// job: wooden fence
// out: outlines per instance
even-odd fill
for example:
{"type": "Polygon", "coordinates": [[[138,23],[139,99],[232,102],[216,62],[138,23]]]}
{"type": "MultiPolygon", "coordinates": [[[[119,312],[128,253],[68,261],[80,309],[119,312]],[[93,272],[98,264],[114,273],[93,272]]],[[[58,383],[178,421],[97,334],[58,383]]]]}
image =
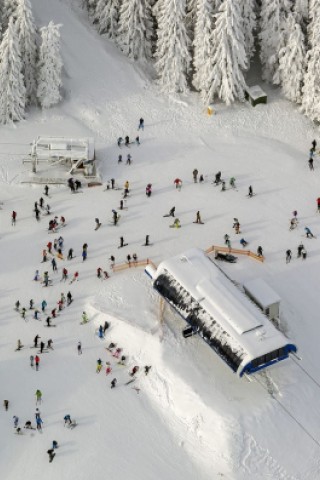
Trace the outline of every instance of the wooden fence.
{"type": "Polygon", "coordinates": [[[149,259],[145,259],[147,260],[133,261],[127,262],[116,265],[113,266],[112,269],[114,273],[122,271],[127,269],[139,267],[143,267],[148,265],[152,265],[155,269],[157,268],[155,264],[149,259]]]}
{"type": "Polygon", "coordinates": [[[258,261],[263,262],[265,258],[263,257],[265,256],[259,256],[249,250],[236,249],[223,246],[222,246],[213,245],[204,251],[207,253],[222,252],[235,254],[238,255],[245,255],[250,257],[258,261]]]}

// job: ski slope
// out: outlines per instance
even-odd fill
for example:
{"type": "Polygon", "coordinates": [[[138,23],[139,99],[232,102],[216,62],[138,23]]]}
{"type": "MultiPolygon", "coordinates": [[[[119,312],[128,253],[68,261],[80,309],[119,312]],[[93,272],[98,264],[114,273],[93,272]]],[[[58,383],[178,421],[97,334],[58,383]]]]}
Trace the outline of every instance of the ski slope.
{"type": "MultiPolygon", "coordinates": [[[[320,418],[318,401],[320,377],[318,365],[319,303],[315,288],[319,278],[320,226],[315,204],[319,193],[320,158],[315,158],[315,172],[308,171],[308,149],[318,132],[278,91],[264,85],[270,103],[252,108],[247,104],[231,106],[216,105],[216,115],[208,118],[195,93],[183,98],[162,96],[141,69],[95,32],[78,0],[31,0],[38,27],[51,21],[62,24],[62,51],[64,63],[63,102],[47,112],[31,109],[27,121],[1,128],[0,180],[1,184],[0,238],[1,252],[0,289],[0,398],[10,400],[9,411],[0,410],[0,470],[3,480],[103,479],[115,477],[119,480],[193,479],[264,480],[319,480],[320,418]],[[286,333],[298,346],[304,372],[291,360],[275,367],[252,382],[237,378],[198,337],[182,339],[183,322],[166,307],[163,326],[159,322],[159,300],[141,267],[112,275],[108,258],[114,254],[117,263],[124,262],[128,254],[136,253],[139,259],[151,258],[155,264],[190,247],[206,248],[215,244],[222,245],[225,232],[230,235],[232,246],[239,248],[239,239],[232,229],[233,217],[239,218],[242,234],[253,251],[261,244],[267,261],[262,264],[241,256],[236,264],[220,266],[238,284],[261,276],[282,298],[281,322],[286,333]],[[104,182],[114,177],[120,188],[128,179],[131,191],[118,226],[112,226],[112,208],[118,209],[122,190],[83,189],[83,194],[71,195],[67,186],[51,187],[49,201],[54,215],[65,217],[67,225],[56,235],[47,235],[47,216],[37,223],[33,213],[34,202],[43,194],[43,188],[19,183],[32,172],[30,164],[21,164],[33,139],[38,135],[95,136],[98,168],[104,182]],[[13,309],[17,299],[27,308],[32,297],[38,307],[45,297],[50,313],[63,293],[70,291],[75,301],[56,318],[57,328],[44,328],[46,315],[36,322],[28,310],[26,322],[13,309]],[[43,248],[62,233],[66,252],[72,247],[77,258],[58,262],[58,274],[52,274],[51,264],[41,264],[43,248]],[[44,431],[14,435],[12,415],[18,415],[21,427],[27,419],[34,422],[35,392],[39,387],[43,393],[42,415],[44,431]],[[54,350],[42,355],[39,373],[28,364],[34,335],[39,334],[44,341],[52,337],[54,350]],[[141,146],[130,146],[133,165],[117,164],[119,152],[125,157],[130,150],[116,146],[118,136],[136,138],[139,117],[145,118],[145,130],[140,133],[141,146]],[[215,173],[221,169],[223,178],[236,177],[237,190],[222,192],[211,184],[215,173]],[[119,366],[105,348],[110,342],[118,343],[127,359],[127,367],[119,366]],[[49,272],[54,284],[46,289],[32,280],[36,269],[49,272]],[[111,362],[114,370],[110,376],[95,373],[97,358],[111,362]],[[72,285],[60,282],[63,265],[71,275],[78,270],[80,280],[72,285]],[[175,205],[182,229],[169,229],[172,219],[162,217],[175,205]],[[296,248],[302,240],[309,254],[306,262],[296,259],[296,248]],[[49,465],[47,452],[53,439],[60,443],[54,461],[49,465]],[[107,320],[111,324],[104,341],[99,340],[95,330],[107,320]],[[62,425],[66,412],[77,420],[78,426],[72,431],[62,425]],[[289,232],[289,220],[294,209],[298,209],[299,227],[289,232]],[[204,184],[193,183],[192,173],[195,167],[205,176],[204,184]],[[141,366],[135,382],[126,386],[132,366],[141,366]],[[95,276],[98,266],[108,271],[112,278],[102,281],[95,276]],[[303,227],[308,226],[318,238],[306,240],[303,227]],[[82,244],[88,243],[88,260],[81,262],[82,244]],[[293,253],[292,263],[285,264],[285,252],[289,247],[293,253]],[[88,312],[90,323],[80,326],[82,311],[88,312]],[[184,181],[180,192],[174,188],[173,180],[178,177],[184,181]],[[205,225],[192,224],[199,209],[205,225]],[[147,199],[144,187],[152,182],[153,194],[147,199]],[[103,227],[94,232],[94,218],[99,217],[103,227]],[[18,338],[26,346],[22,351],[14,352],[18,338]],[[18,213],[16,227],[11,226],[12,209],[18,213]],[[118,250],[120,236],[124,237],[129,246],[118,250]],[[246,197],[249,184],[257,195],[250,199],[246,197]],[[82,341],[83,355],[77,355],[77,342],[82,341]],[[117,388],[110,390],[110,381],[117,377],[117,388]],[[143,365],[153,366],[146,377],[143,372],[143,365]],[[152,246],[143,247],[147,233],[152,246]]],[[[40,175],[48,176],[48,166],[40,165],[40,175]]]]}

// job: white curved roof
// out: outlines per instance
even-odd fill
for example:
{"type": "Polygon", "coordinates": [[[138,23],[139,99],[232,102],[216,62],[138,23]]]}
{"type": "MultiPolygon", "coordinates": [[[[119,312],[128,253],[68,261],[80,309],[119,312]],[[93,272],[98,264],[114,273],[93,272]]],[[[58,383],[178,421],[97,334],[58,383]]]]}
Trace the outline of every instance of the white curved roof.
{"type": "Polygon", "coordinates": [[[286,337],[274,327],[271,323],[260,311],[223,273],[210,259],[204,252],[199,249],[194,248],[160,263],[157,270],[156,277],[167,271],[171,274],[235,341],[240,344],[250,357],[255,358],[282,347],[290,343],[286,337]]]}

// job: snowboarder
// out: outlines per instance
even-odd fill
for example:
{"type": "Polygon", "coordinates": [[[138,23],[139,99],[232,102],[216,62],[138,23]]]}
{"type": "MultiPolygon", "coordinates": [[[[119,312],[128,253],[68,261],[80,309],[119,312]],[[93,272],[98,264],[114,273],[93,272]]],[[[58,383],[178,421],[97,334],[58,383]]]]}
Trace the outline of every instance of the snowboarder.
{"type": "Polygon", "coordinates": [[[117,248],[121,248],[125,246],[124,239],[125,238],[121,236],[120,239],[120,246],[117,248]]]}
{"type": "Polygon", "coordinates": [[[128,134],[125,138],[125,146],[129,147],[130,141],[128,134]]]}
{"type": "Polygon", "coordinates": [[[142,118],[140,118],[138,128],[138,130],[144,130],[144,119],[142,118]]]}
{"type": "Polygon", "coordinates": [[[115,377],[111,382],[111,389],[115,388],[117,383],[117,379],[115,377]]]}
{"type": "Polygon", "coordinates": [[[72,422],[70,414],[66,414],[64,417],[64,426],[67,426],[65,425],[69,426],[73,423],[72,422]]]}
{"type": "Polygon", "coordinates": [[[252,197],[253,195],[253,190],[251,185],[250,184],[248,191],[248,197],[252,197]]]}
{"type": "Polygon", "coordinates": [[[34,307],[34,302],[32,298],[29,302],[29,308],[31,311],[34,307]]]}
{"type": "Polygon", "coordinates": [[[204,178],[203,174],[200,174],[199,179],[199,183],[203,183],[204,182],[204,178]]]}
{"type": "Polygon", "coordinates": [[[33,317],[35,320],[41,320],[37,317],[39,317],[39,312],[40,314],[39,310],[35,309],[33,317]]]}
{"type": "Polygon", "coordinates": [[[236,181],[235,177],[231,177],[229,181],[230,187],[234,189],[236,189],[235,179],[236,181]]]}
{"type": "Polygon", "coordinates": [[[215,178],[214,182],[216,186],[221,183],[221,171],[220,171],[215,174],[215,178]]]}
{"type": "Polygon", "coordinates": [[[129,154],[127,154],[127,158],[126,165],[131,165],[132,160],[132,156],[129,154]]]}
{"type": "Polygon", "coordinates": [[[226,191],[226,184],[224,180],[222,180],[221,185],[222,183],[221,187],[221,191],[226,191]]]}
{"type": "Polygon", "coordinates": [[[43,353],[43,351],[45,347],[45,344],[42,340],[40,343],[40,353],[43,353]]]}
{"type": "Polygon", "coordinates": [[[130,267],[131,261],[131,256],[129,253],[127,256],[127,261],[130,267]]]}
{"type": "Polygon", "coordinates": [[[60,281],[64,281],[65,282],[68,278],[68,270],[64,267],[62,271],[62,276],[60,281]]]}
{"type": "Polygon", "coordinates": [[[20,351],[23,347],[23,346],[20,339],[18,339],[17,344],[17,349],[15,350],[20,351]]]}
{"type": "Polygon", "coordinates": [[[19,311],[20,305],[20,301],[19,300],[15,302],[15,310],[18,311],[19,311]]]}
{"type": "Polygon", "coordinates": [[[17,214],[15,211],[13,211],[11,216],[12,220],[12,226],[15,226],[16,222],[17,214]]]}
{"type": "Polygon", "coordinates": [[[121,149],[123,142],[123,138],[121,137],[119,137],[117,141],[118,147],[120,147],[121,149]]]}
{"type": "Polygon", "coordinates": [[[38,335],[37,334],[34,338],[34,348],[38,348],[38,341],[41,337],[38,335]]]}
{"type": "Polygon", "coordinates": [[[113,209],[112,211],[113,219],[113,224],[116,226],[119,219],[117,211],[113,209]]]}
{"type": "Polygon", "coordinates": [[[119,154],[118,159],[118,164],[122,163],[122,156],[123,155],[119,154]]]}
{"type": "Polygon", "coordinates": [[[305,260],[307,257],[307,252],[305,248],[304,247],[301,251],[302,260],[305,260]]]}
{"type": "Polygon", "coordinates": [[[138,135],[135,139],[135,142],[138,147],[140,144],[140,139],[138,135]]]}
{"type": "Polygon", "coordinates": [[[286,252],[286,262],[287,264],[290,263],[290,262],[292,258],[292,253],[290,249],[289,248],[286,252]]]}
{"type": "Polygon", "coordinates": [[[104,326],[100,325],[98,331],[98,337],[101,339],[105,338],[104,337],[104,332],[103,327],[104,326]]]}
{"type": "Polygon", "coordinates": [[[4,400],[3,402],[4,408],[7,412],[8,411],[9,405],[9,401],[8,400],[4,400]]]}
{"type": "Polygon", "coordinates": [[[77,345],[77,349],[78,355],[81,355],[82,353],[82,345],[80,341],[79,341],[77,345]]]}
{"type": "Polygon", "coordinates": [[[123,200],[120,200],[120,208],[119,206],[120,210],[122,210],[124,209],[124,204],[123,200]]]}
{"type": "Polygon", "coordinates": [[[21,316],[25,321],[26,317],[26,309],[24,306],[21,311],[21,316]]]}
{"type": "Polygon", "coordinates": [[[174,184],[177,190],[178,189],[180,191],[182,187],[182,180],[178,178],[177,177],[174,181],[174,184]]]}
{"type": "Polygon", "coordinates": [[[175,217],[175,207],[172,207],[170,210],[168,215],[164,215],[164,217],[175,217]]]}
{"type": "Polygon", "coordinates": [[[175,219],[172,225],[170,225],[170,228],[181,228],[181,224],[179,218],[175,218],[175,219]]]}
{"type": "Polygon", "coordinates": [[[144,246],[150,246],[149,239],[150,236],[148,235],[147,234],[145,238],[145,242],[144,246]]]}
{"type": "Polygon", "coordinates": [[[54,340],[50,339],[47,341],[47,349],[49,349],[54,350],[53,345],[52,347],[53,341],[54,340]]]}
{"type": "Polygon", "coordinates": [[[52,449],[54,450],[58,448],[58,442],[54,440],[52,442],[52,449]]]}
{"type": "Polygon", "coordinates": [[[104,335],[107,329],[108,329],[110,325],[108,321],[105,321],[104,323],[103,330],[104,335]]]}
{"type": "Polygon", "coordinates": [[[37,371],[39,370],[40,358],[38,355],[36,355],[34,360],[35,360],[36,371],[37,371]]]}
{"type": "Polygon", "coordinates": [[[19,419],[15,414],[13,417],[13,422],[14,428],[17,428],[19,423],[19,419]]]}
{"type": "Polygon", "coordinates": [[[103,271],[101,267],[97,268],[97,278],[101,279],[102,277],[102,271],[103,271]]]}
{"type": "Polygon", "coordinates": [[[290,221],[290,225],[289,229],[290,231],[296,228],[298,224],[298,222],[296,218],[294,216],[290,221]]]}
{"type": "Polygon", "coordinates": [[[244,249],[247,245],[248,243],[243,237],[240,241],[240,243],[244,249]]]}
{"type": "Polygon", "coordinates": [[[240,228],[240,224],[237,220],[234,224],[235,233],[238,234],[240,234],[241,233],[240,228]]]}
{"type": "MultiPolygon", "coordinates": [[[[42,393],[38,388],[35,393],[36,399],[36,405],[39,404],[41,404],[42,400],[42,393]]],[[[39,417],[40,419],[40,414],[39,417]]],[[[36,418],[37,420],[37,415],[36,418]]]]}
{"type": "Polygon", "coordinates": [[[115,185],[115,179],[113,178],[111,178],[111,188],[114,189],[115,185]]]}
{"type": "Polygon", "coordinates": [[[38,431],[42,432],[42,426],[43,422],[40,416],[37,418],[36,419],[36,427],[38,431]]]}
{"type": "Polygon", "coordinates": [[[68,252],[68,254],[67,259],[69,260],[73,259],[73,250],[71,247],[68,252]]]}
{"type": "Polygon", "coordinates": [[[198,171],[199,170],[195,169],[193,171],[193,179],[194,183],[197,183],[198,171]]]}
{"type": "Polygon", "coordinates": [[[306,237],[309,238],[314,238],[314,236],[311,231],[309,227],[305,227],[305,229],[304,229],[306,233],[306,237]]]}
{"type": "Polygon", "coordinates": [[[196,216],[196,221],[193,223],[203,224],[202,220],[201,219],[200,211],[197,211],[196,216]]]}
{"type": "Polygon", "coordinates": [[[150,366],[145,366],[144,369],[145,375],[148,375],[149,372],[152,367],[150,366]]]}
{"type": "Polygon", "coordinates": [[[132,256],[133,262],[136,263],[137,263],[138,259],[137,255],[135,252],[132,256]]]}
{"type": "Polygon", "coordinates": [[[49,196],[48,191],[49,193],[49,189],[48,185],[45,185],[44,190],[44,195],[49,196]]]}
{"type": "Polygon", "coordinates": [[[115,264],[115,258],[112,254],[109,259],[111,263],[111,265],[110,263],[111,269],[115,264]]]}
{"type": "Polygon", "coordinates": [[[146,187],[146,195],[147,197],[151,197],[152,191],[152,184],[148,184],[146,187]]]}
{"type": "Polygon", "coordinates": [[[30,357],[30,366],[33,367],[34,365],[34,357],[32,354],[30,357]]]}
{"type": "Polygon", "coordinates": [[[257,251],[257,255],[258,257],[262,257],[263,255],[263,250],[261,246],[258,246],[257,251]]]}
{"type": "Polygon", "coordinates": [[[320,212],[320,197],[318,198],[317,199],[317,210],[319,214],[320,212]]]}

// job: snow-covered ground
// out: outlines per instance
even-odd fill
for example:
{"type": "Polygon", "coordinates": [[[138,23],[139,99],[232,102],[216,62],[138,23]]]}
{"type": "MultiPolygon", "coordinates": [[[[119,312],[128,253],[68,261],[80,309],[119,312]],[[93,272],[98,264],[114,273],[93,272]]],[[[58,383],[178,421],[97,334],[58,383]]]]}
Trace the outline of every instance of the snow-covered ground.
{"type": "MultiPolygon", "coordinates": [[[[216,106],[217,114],[208,118],[196,94],[182,99],[163,97],[136,66],[96,33],[76,0],[31,0],[39,27],[51,21],[64,24],[61,30],[64,64],[64,102],[47,112],[31,111],[28,120],[13,127],[1,127],[0,177],[3,208],[0,212],[1,269],[0,274],[0,396],[10,401],[9,412],[0,411],[0,475],[3,480],[115,478],[119,480],[189,479],[282,480],[312,480],[320,478],[319,452],[320,444],[319,387],[310,377],[320,382],[318,363],[319,303],[316,292],[319,275],[319,239],[307,240],[303,237],[305,225],[320,237],[319,218],[316,213],[320,164],[317,157],[314,172],[308,171],[308,150],[316,132],[310,123],[276,91],[266,87],[270,103],[252,108],[248,105],[216,106]],[[299,346],[300,364],[309,375],[290,360],[258,376],[259,383],[238,379],[198,337],[182,339],[183,321],[166,308],[164,326],[159,325],[159,300],[142,269],[127,270],[101,282],[96,276],[98,266],[110,271],[109,255],[115,255],[117,263],[125,261],[127,254],[136,253],[140,259],[150,258],[155,263],[193,246],[202,248],[223,243],[224,233],[230,234],[233,246],[239,247],[239,240],[232,230],[233,217],[239,218],[243,235],[253,251],[261,244],[267,260],[262,264],[240,256],[237,264],[221,266],[238,284],[257,277],[265,279],[282,298],[282,324],[286,334],[299,346]],[[31,210],[42,194],[43,187],[21,185],[20,180],[31,174],[30,164],[21,164],[32,140],[39,135],[95,136],[99,171],[104,182],[113,177],[121,188],[128,179],[131,192],[117,228],[111,224],[112,208],[118,209],[122,191],[104,191],[103,187],[84,189],[83,194],[71,195],[66,187],[51,187],[49,201],[54,215],[65,216],[67,224],[61,233],[65,241],[65,251],[72,247],[77,258],[58,262],[58,274],[52,274],[50,264],[42,264],[42,250],[55,235],[47,235],[47,216],[37,223],[31,210]],[[27,308],[32,297],[38,307],[45,298],[50,311],[69,289],[75,301],[56,318],[57,328],[45,329],[45,315],[37,322],[28,310],[26,322],[13,310],[16,299],[27,308]],[[44,423],[43,433],[14,435],[12,416],[18,414],[22,427],[27,419],[34,421],[36,388],[43,390],[42,416],[44,423]],[[133,165],[118,164],[117,136],[136,136],[139,117],[145,117],[145,132],[140,132],[141,146],[130,146],[133,165]],[[52,337],[54,351],[42,355],[39,373],[29,366],[30,347],[37,333],[45,341],[52,337]],[[237,190],[222,192],[210,182],[219,169],[225,179],[236,176],[237,190]],[[112,341],[122,347],[129,366],[119,367],[104,347],[112,341]],[[46,289],[32,280],[36,269],[49,270],[54,285],[46,289]],[[79,270],[79,281],[71,285],[59,282],[64,264],[71,275],[79,270]],[[98,357],[113,364],[112,375],[94,373],[98,357]],[[168,229],[171,219],[162,217],[174,206],[183,228],[168,229]],[[134,384],[140,392],[126,385],[129,370],[136,364],[142,368],[134,384]],[[104,341],[98,340],[96,329],[107,320],[112,324],[104,341]],[[296,248],[302,240],[309,252],[306,262],[296,259],[296,248]],[[54,439],[60,443],[55,460],[49,465],[47,451],[54,439]],[[68,413],[79,422],[75,430],[63,427],[63,416],[68,413]],[[294,209],[298,209],[299,227],[290,233],[289,220],[294,209]],[[203,184],[192,183],[193,168],[206,176],[203,184]],[[172,185],[176,176],[184,180],[181,193],[172,185]],[[82,244],[88,243],[88,260],[81,262],[82,244]],[[84,309],[91,319],[87,325],[79,325],[84,309]],[[285,264],[285,252],[289,247],[293,253],[292,263],[285,264]],[[11,227],[11,210],[18,211],[17,226],[11,227]],[[205,225],[192,224],[199,209],[205,225]],[[145,197],[146,183],[153,183],[152,197],[145,197]],[[246,196],[250,183],[257,195],[250,200],[246,196]],[[26,346],[21,352],[14,352],[18,338],[26,346]],[[103,227],[94,232],[94,217],[99,217],[103,227]],[[146,234],[150,234],[151,247],[142,247],[146,234]],[[142,372],[143,365],[153,365],[148,377],[142,372]],[[130,245],[118,250],[120,236],[130,245]],[[77,342],[82,341],[83,355],[77,355],[77,342]],[[110,380],[117,377],[117,388],[110,390],[110,380]],[[259,382],[272,390],[274,399],[259,382]]],[[[124,147],[121,152],[125,157],[129,150],[124,147]]]]}

